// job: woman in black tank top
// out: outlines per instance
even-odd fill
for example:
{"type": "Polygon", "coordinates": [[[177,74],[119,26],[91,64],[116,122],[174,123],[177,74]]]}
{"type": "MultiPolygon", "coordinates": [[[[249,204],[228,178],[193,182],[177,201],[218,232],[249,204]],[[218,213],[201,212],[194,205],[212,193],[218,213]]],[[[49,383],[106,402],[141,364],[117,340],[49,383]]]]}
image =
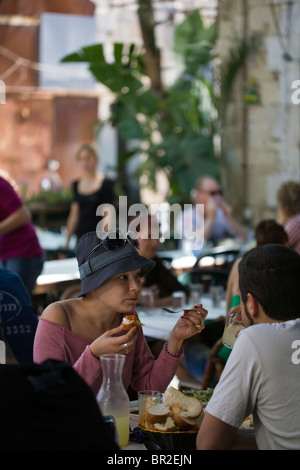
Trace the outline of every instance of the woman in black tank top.
{"type": "Polygon", "coordinates": [[[87,232],[96,230],[98,224],[102,217],[96,215],[96,211],[99,205],[106,203],[113,204],[114,192],[114,182],[106,177],[104,174],[97,171],[98,157],[94,148],[88,144],[84,144],[79,149],[76,155],[76,161],[79,163],[82,170],[82,176],[72,184],[73,194],[74,194],[69,216],[67,222],[67,233],[66,247],[68,246],[70,238],[74,234],[79,238],[87,232]]]}

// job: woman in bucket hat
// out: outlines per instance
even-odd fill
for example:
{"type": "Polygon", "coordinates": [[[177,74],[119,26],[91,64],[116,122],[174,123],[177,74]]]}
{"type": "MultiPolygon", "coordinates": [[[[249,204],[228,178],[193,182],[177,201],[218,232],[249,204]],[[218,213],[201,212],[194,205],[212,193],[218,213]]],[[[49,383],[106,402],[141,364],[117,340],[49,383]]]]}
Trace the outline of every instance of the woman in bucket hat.
{"type": "Polygon", "coordinates": [[[199,332],[203,326],[207,311],[200,306],[195,310],[185,311],[176,324],[159,357],[155,360],[148,347],[141,328],[135,327],[128,331],[124,330],[122,320],[126,314],[135,314],[135,307],[141,287],[141,277],[151,270],[155,263],[139,254],[136,247],[137,240],[117,232],[102,234],[98,239],[97,232],[89,232],[78,241],[77,256],[81,281],[81,290],[80,297],[53,303],[46,308],[40,318],[35,338],[34,349],[34,361],[39,363],[49,358],[69,362],[91,387],[96,395],[102,382],[102,372],[99,357],[106,353],[119,353],[126,354],[123,377],[124,386],[127,391],[130,387],[134,390],[152,389],[164,391],[174,376],[179,361],[183,356],[182,345],[183,341],[199,332]]]}

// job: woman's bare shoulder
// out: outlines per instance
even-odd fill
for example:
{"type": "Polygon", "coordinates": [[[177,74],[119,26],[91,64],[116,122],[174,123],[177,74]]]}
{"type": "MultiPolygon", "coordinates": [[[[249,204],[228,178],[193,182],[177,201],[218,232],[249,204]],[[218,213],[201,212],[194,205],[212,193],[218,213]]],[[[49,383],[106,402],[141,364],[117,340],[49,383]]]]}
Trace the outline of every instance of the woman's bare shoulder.
{"type": "Polygon", "coordinates": [[[59,301],[49,304],[42,313],[41,318],[54,322],[66,328],[70,329],[70,324],[69,311],[72,306],[68,304],[73,302],[70,300],[66,300],[64,301],[59,301]]]}

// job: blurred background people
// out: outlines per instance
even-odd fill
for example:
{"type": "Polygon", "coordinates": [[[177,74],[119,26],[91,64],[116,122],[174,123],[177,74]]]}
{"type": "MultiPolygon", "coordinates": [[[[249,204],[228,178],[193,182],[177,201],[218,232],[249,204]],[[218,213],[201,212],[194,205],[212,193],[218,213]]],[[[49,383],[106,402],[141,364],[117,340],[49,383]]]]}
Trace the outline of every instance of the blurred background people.
{"type": "Polygon", "coordinates": [[[284,228],[288,236],[288,246],[300,253],[300,182],[289,181],[282,184],[278,191],[277,196],[278,205],[277,214],[277,220],[284,228]]]}
{"type": "Polygon", "coordinates": [[[31,221],[31,215],[28,209],[22,202],[17,185],[9,175],[1,171],[0,174],[0,268],[5,268],[17,273],[23,281],[30,295],[35,287],[36,281],[42,270],[44,262],[44,252],[39,242],[34,226],[31,221]]]}
{"type": "Polygon", "coordinates": [[[66,247],[67,249],[71,237],[75,234],[78,239],[87,232],[95,231],[99,222],[102,217],[96,215],[97,207],[102,204],[112,204],[114,196],[114,182],[106,177],[105,174],[97,170],[98,162],[98,156],[96,151],[91,145],[86,143],[81,146],[78,150],[75,157],[81,171],[81,177],[72,183],[73,198],[67,223],[67,230],[66,247]]]}
{"type": "Polygon", "coordinates": [[[248,236],[247,229],[233,218],[231,207],[224,201],[222,190],[217,180],[209,176],[203,176],[197,180],[195,187],[195,205],[184,211],[182,217],[184,218],[179,217],[176,223],[177,232],[180,233],[180,226],[182,223],[182,238],[181,249],[188,251],[193,251],[196,256],[200,254],[204,244],[209,243],[215,246],[223,240],[227,238],[239,238],[246,240],[248,236]],[[188,239],[188,232],[192,230],[197,232],[199,240],[192,241],[188,239]]]}

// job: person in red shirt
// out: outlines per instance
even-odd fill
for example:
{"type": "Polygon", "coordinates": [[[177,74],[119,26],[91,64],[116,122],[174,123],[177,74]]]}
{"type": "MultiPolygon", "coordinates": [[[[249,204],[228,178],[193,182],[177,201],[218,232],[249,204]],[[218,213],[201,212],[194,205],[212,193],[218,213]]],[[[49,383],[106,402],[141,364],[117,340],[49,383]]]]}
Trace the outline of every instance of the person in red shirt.
{"type": "Polygon", "coordinates": [[[0,172],[0,268],[4,268],[17,273],[23,281],[31,296],[36,283],[36,281],[42,270],[44,261],[44,252],[39,242],[34,226],[31,221],[31,216],[29,211],[23,203],[18,193],[14,183],[4,172],[0,172]]]}

